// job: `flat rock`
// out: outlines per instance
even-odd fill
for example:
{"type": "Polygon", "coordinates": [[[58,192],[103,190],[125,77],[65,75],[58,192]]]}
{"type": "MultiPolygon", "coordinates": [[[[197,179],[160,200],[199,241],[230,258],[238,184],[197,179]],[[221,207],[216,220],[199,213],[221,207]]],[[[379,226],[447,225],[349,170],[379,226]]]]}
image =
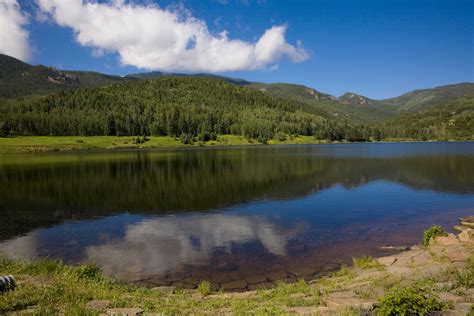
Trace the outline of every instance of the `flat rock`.
{"type": "Polygon", "coordinates": [[[446,250],[445,254],[449,259],[452,262],[464,262],[468,259],[469,255],[469,254],[464,247],[448,247],[446,250]]]}
{"type": "Polygon", "coordinates": [[[461,221],[461,225],[465,226],[469,228],[474,228],[474,222],[461,221]]]}
{"type": "Polygon", "coordinates": [[[458,235],[459,240],[462,242],[471,242],[473,236],[474,230],[470,229],[467,229],[463,231],[458,235]]]}
{"type": "Polygon", "coordinates": [[[409,275],[413,273],[414,269],[407,267],[397,266],[393,265],[391,266],[386,268],[386,271],[392,274],[399,275],[409,275]]]}
{"type": "Polygon", "coordinates": [[[268,281],[267,277],[265,275],[261,274],[257,275],[249,275],[244,277],[248,284],[258,284],[263,283],[268,281]]]}
{"type": "Polygon", "coordinates": [[[474,215],[470,215],[472,216],[463,217],[465,218],[460,218],[460,221],[463,222],[467,222],[474,223],[474,215]]]}
{"type": "Polygon", "coordinates": [[[398,259],[394,256],[388,256],[390,257],[385,257],[377,258],[376,260],[382,265],[387,267],[393,265],[397,260],[398,259]]]}
{"type": "Polygon", "coordinates": [[[455,303],[454,306],[454,310],[460,312],[461,315],[470,315],[471,309],[473,304],[471,303],[455,303]]]}
{"type": "Polygon", "coordinates": [[[91,300],[86,304],[86,308],[96,310],[103,310],[107,308],[110,303],[110,301],[106,300],[91,300]]]}
{"type": "Polygon", "coordinates": [[[459,232],[461,232],[470,228],[467,227],[458,225],[456,225],[452,228],[455,230],[459,232]]]}
{"type": "Polygon", "coordinates": [[[450,301],[454,303],[460,303],[464,301],[464,298],[460,296],[458,296],[449,292],[441,292],[437,294],[442,301],[450,301]]]}
{"type": "Polygon", "coordinates": [[[358,308],[367,309],[371,308],[376,301],[374,300],[355,298],[343,297],[341,298],[329,298],[325,299],[326,302],[328,307],[342,307],[340,306],[349,307],[356,307],[358,308]]]}
{"type": "Polygon", "coordinates": [[[276,281],[286,279],[288,276],[286,272],[287,271],[281,270],[278,271],[268,272],[266,274],[267,279],[271,281],[276,281]]]}
{"type": "Polygon", "coordinates": [[[225,283],[224,283],[221,285],[222,289],[227,290],[245,290],[248,285],[248,283],[243,279],[239,280],[237,280],[225,283]]]}
{"type": "Polygon", "coordinates": [[[107,312],[108,315],[119,316],[138,316],[142,314],[143,312],[143,310],[139,308],[116,308],[112,309],[108,309],[107,312]]]}
{"type": "Polygon", "coordinates": [[[440,236],[436,238],[435,238],[434,242],[439,245],[445,246],[449,246],[459,244],[459,240],[454,234],[450,234],[447,236],[440,236]]]}

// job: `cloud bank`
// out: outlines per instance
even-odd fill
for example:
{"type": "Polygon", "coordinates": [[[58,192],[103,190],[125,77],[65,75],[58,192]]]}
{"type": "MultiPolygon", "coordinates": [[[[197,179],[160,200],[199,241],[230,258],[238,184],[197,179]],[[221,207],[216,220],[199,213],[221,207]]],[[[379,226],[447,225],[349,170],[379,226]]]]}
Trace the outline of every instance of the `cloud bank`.
{"type": "Polygon", "coordinates": [[[122,64],[150,70],[158,69],[168,71],[209,71],[214,72],[261,69],[273,65],[285,57],[294,62],[301,62],[309,58],[300,41],[293,46],[285,40],[286,25],[274,26],[266,30],[255,43],[236,39],[230,39],[225,31],[218,34],[212,34],[204,21],[194,18],[190,13],[183,9],[174,10],[161,8],[156,5],[140,5],[118,0],[102,3],[78,0],[36,0],[40,10],[48,14],[58,25],[73,29],[76,41],[81,45],[93,48],[94,51],[118,53],[122,64]]]}
{"type": "Polygon", "coordinates": [[[22,60],[29,60],[31,53],[29,42],[29,32],[24,28],[28,22],[27,17],[21,13],[17,0],[0,0],[0,53],[12,56],[22,60]]]}

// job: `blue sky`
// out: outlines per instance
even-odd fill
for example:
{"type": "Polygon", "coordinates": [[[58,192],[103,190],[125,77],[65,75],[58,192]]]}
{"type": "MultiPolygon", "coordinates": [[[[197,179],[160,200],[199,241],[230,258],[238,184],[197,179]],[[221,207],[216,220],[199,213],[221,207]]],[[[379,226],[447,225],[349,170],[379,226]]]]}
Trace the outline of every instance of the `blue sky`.
{"type": "MultiPolygon", "coordinates": [[[[210,56],[195,56],[175,71],[183,72],[199,60],[203,60],[200,67],[189,71],[212,71],[224,69],[220,74],[239,77],[254,81],[299,83],[336,95],[349,91],[375,98],[385,98],[399,95],[410,90],[466,81],[474,82],[474,1],[450,0],[358,0],[295,1],[245,0],[186,0],[180,1],[149,0],[140,2],[135,1],[136,6],[156,4],[165,12],[176,12],[205,24],[208,30],[207,38],[219,38],[221,31],[228,31],[227,40],[239,40],[248,44],[244,48],[250,50],[266,31],[276,26],[283,26],[280,31],[275,30],[275,36],[284,36],[285,42],[268,52],[269,56],[250,60],[246,57],[234,68],[239,70],[228,70],[214,66],[224,61],[214,61],[210,56]]],[[[19,0],[21,11],[29,23],[22,25],[27,32],[31,63],[50,65],[65,69],[89,70],[120,75],[147,70],[131,65],[123,65],[124,58],[128,64],[143,65],[158,65],[137,57],[123,57],[129,52],[130,42],[126,48],[116,43],[117,39],[102,39],[95,28],[90,32],[73,12],[53,15],[54,0],[39,0],[40,4],[34,0],[19,0]],[[83,41],[77,39],[78,32],[83,32],[83,41]]],[[[241,57],[233,45],[229,57],[233,61],[241,57]]],[[[122,32],[121,27],[112,27],[103,31],[108,35],[112,32],[122,32]]],[[[136,32],[145,42],[151,36],[136,32]]],[[[100,4],[110,5],[110,1],[100,1],[100,4]]],[[[137,44],[148,48],[148,43],[137,44]]],[[[194,45],[192,40],[187,45],[194,45]]]]}

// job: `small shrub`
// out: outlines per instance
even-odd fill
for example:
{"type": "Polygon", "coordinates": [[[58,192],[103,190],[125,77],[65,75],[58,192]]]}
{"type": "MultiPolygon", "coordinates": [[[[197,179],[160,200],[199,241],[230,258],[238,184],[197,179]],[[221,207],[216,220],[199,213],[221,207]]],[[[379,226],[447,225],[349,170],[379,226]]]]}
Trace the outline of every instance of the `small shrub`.
{"type": "Polygon", "coordinates": [[[77,143],[83,143],[85,142],[81,139],[77,139],[76,142],[77,143]]]}
{"type": "Polygon", "coordinates": [[[210,140],[211,140],[211,136],[209,132],[205,131],[206,132],[202,132],[198,134],[197,138],[202,142],[206,142],[210,140]]]}
{"type": "Polygon", "coordinates": [[[257,142],[264,144],[267,144],[268,139],[263,135],[259,135],[257,139],[257,142]]]}
{"type": "Polygon", "coordinates": [[[92,280],[96,280],[100,279],[101,275],[101,270],[97,265],[93,264],[86,264],[88,265],[83,265],[76,268],[75,268],[73,273],[77,278],[81,279],[92,280]]]}
{"type": "Polygon", "coordinates": [[[210,294],[211,292],[211,284],[210,282],[205,280],[206,281],[201,281],[198,286],[198,290],[201,295],[206,296],[210,294]]]}
{"type": "Polygon", "coordinates": [[[192,144],[194,141],[194,136],[192,134],[186,133],[182,133],[180,137],[180,139],[181,143],[186,144],[192,144]]]}
{"type": "Polygon", "coordinates": [[[284,141],[286,140],[286,136],[285,133],[281,132],[277,132],[274,137],[276,139],[279,141],[284,141]]]}
{"type": "Polygon", "coordinates": [[[356,275],[356,273],[348,268],[346,265],[342,265],[339,271],[331,272],[328,274],[330,278],[331,277],[348,277],[346,278],[351,279],[354,278],[356,275]]]}
{"type": "Polygon", "coordinates": [[[439,236],[447,236],[447,234],[443,227],[442,227],[438,225],[433,225],[428,229],[424,231],[423,236],[423,244],[424,246],[428,246],[431,239],[435,238],[439,236]]]}
{"type": "Polygon", "coordinates": [[[8,123],[9,122],[0,122],[0,137],[8,137],[8,136],[10,132],[10,127],[8,123]]]}
{"type": "Polygon", "coordinates": [[[379,269],[382,268],[381,264],[373,258],[370,256],[365,256],[363,257],[358,257],[360,258],[354,257],[352,259],[353,263],[355,267],[362,269],[368,269],[375,268],[379,269]]]}
{"type": "Polygon", "coordinates": [[[410,287],[396,287],[383,296],[375,306],[377,316],[378,315],[426,315],[433,311],[438,311],[450,307],[440,301],[439,297],[433,294],[429,288],[415,285],[410,287]]]}
{"type": "Polygon", "coordinates": [[[459,285],[466,288],[467,289],[474,287],[474,255],[472,255],[466,260],[467,265],[466,270],[460,270],[456,268],[455,269],[454,271],[456,275],[457,281],[459,285]]]}

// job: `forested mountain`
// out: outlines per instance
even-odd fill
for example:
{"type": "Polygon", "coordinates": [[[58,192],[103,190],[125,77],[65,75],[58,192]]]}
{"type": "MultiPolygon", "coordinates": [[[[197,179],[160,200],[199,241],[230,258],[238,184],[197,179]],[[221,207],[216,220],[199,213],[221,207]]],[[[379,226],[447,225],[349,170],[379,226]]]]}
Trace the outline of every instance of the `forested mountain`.
{"type": "Polygon", "coordinates": [[[361,138],[357,135],[351,137],[352,128],[340,120],[336,120],[324,111],[302,102],[270,96],[262,92],[231,84],[217,79],[188,77],[165,77],[158,79],[144,80],[89,89],[81,89],[73,91],[4,101],[0,106],[1,117],[5,120],[9,133],[21,135],[164,135],[205,140],[212,138],[217,134],[236,134],[263,141],[274,137],[277,133],[307,135],[314,135],[324,139],[329,138],[342,139],[346,137],[361,138]]]}
{"type": "Polygon", "coordinates": [[[451,139],[464,140],[474,140],[474,95],[457,98],[448,102],[433,106],[427,107],[417,112],[406,112],[400,116],[394,119],[384,123],[383,129],[385,137],[398,138],[412,138],[424,140],[447,140],[451,139]]]}
{"type": "Polygon", "coordinates": [[[289,134],[312,135],[319,139],[357,141],[388,138],[441,139],[473,139],[474,83],[465,83],[409,92],[399,97],[382,100],[375,100],[353,93],[346,93],[338,98],[302,85],[279,83],[270,84],[250,82],[245,80],[208,74],[174,74],[158,72],[134,74],[124,77],[111,76],[92,72],[65,71],[43,66],[33,66],[8,56],[0,55],[0,135],[167,135],[182,138],[183,142],[214,138],[218,134],[236,134],[265,142],[272,137],[283,138],[289,134]]]}
{"type": "Polygon", "coordinates": [[[64,71],[41,65],[33,66],[11,57],[0,54],[0,98],[14,98],[22,96],[38,94],[40,95],[63,90],[71,90],[84,87],[92,87],[133,80],[133,78],[125,78],[92,72],[76,71],[64,71]]]}
{"type": "Polygon", "coordinates": [[[323,93],[311,88],[301,85],[281,83],[268,84],[266,83],[251,83],[248,87],[276,96],[290,99],[294,99],[324,110],[336,117],[344,119],[356,124],[365,123],[376,121],[385,120],[391,117],[390,113],[379,109],[369,104],[366,106],[352,101],[350,102],[346,101],[351,98],[345,95],[341,99],[329,94],[323,93]]]}

